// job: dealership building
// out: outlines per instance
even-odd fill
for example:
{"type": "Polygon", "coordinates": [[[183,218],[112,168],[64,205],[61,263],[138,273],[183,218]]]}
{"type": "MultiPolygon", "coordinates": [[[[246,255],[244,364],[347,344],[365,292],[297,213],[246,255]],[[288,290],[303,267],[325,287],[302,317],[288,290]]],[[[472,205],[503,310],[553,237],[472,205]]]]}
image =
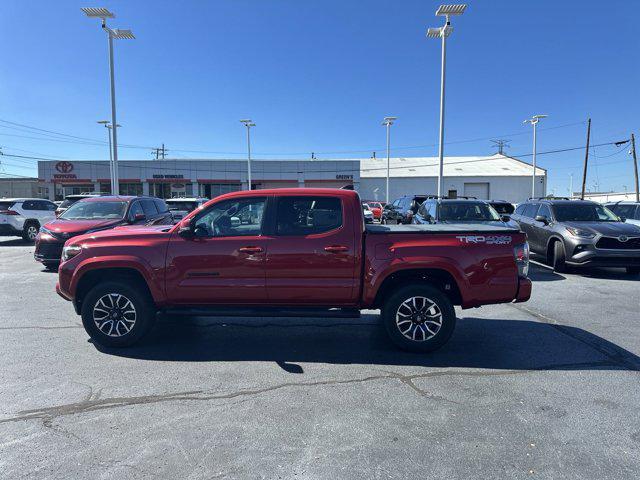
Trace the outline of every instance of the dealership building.
{"type": "MultiPolygon", "coordinates": [[[[170,160],[127,160],[118,162],[121,195],[149,195],[165,198],[188,196],[201,196],[212,198],[223,193],[247,189],[247,162],[241,160],[174,159],[170,160]]],[[[293,187],[319,187],[340,188],[351,185],[365,200],[384,200],[387,169],[386,157],[369,159],[318,160],[251,160],[253,189],[293,187]]],[[[452,196],[471,196],[521,202],[530,196],[532,166],[515,158],[497,154],[485,157],[445,157],[443,182],[445,194],[452,196]]],[[[110,192],[109,162],[104,160],[86,161],[38,161],[38,181],[51,200],[59,200],[70,194],[85,192],[110,192]]],[[[435,194],[437,190],[438,157],[408,157],[390,159],[390,200],[408,194],[435,194]]],[[[547,182],[545,169],[536,168],[536,196],[545,196],[547,182]]]]}

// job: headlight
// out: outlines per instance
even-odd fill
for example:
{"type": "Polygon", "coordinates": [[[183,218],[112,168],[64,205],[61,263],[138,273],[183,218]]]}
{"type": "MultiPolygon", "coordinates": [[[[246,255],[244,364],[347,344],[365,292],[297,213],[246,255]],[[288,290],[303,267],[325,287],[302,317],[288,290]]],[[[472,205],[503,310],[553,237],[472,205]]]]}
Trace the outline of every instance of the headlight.
{"type": "Polygon", "coordinates": [[[573,227],[565,227],[572,235],[577,237],[584,238],[594,238],[595,234],[587,230],[573,227]]]}
{"type": "Polygon", "coordinates": [[[62,257],[62,261],[66,261],[74,257],[79,254],[82,250],[82,246],[78,245],[68,245],[70,246],[66,246],[63,248],[62,257]]]}

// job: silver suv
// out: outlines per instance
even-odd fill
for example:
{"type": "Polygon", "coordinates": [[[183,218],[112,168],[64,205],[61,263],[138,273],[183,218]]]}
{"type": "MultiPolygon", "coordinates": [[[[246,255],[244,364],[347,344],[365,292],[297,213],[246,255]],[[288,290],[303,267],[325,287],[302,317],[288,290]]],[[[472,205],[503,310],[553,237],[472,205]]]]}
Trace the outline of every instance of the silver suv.
{"type": "Polygon", "coordinates": [[[26,241],[33,242],[35,239],[41,226],[50,221],[55,219],[56,204],[48,200],[35,198],[18,198],[10,199],[0,198],[0,236],[20,236],[26,241]]]}
{"type": "Polygon", "coordinates": [[[640,226],[640,202],[623,201],[608,203],[604,205],[617,215],[622,218],[624,218],[627,223],[634,224],[640,226]]]}
{"type": "Polygon", "coordinates": [[[544,257],[559,272],[564,272],[571,266],[625,267],[628,273],[640,274],[640,227],[622,222],[620,218],[601,204],[589,201],[562,199],[532,199],[519,205],[511,217],[527,235],[531,251],[544,257]]]}

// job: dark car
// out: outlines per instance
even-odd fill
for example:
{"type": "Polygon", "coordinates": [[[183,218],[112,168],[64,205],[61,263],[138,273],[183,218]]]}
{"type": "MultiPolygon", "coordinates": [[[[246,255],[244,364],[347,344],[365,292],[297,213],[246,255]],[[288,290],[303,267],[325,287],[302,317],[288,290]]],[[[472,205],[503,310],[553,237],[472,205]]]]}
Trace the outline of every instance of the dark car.
{"type": "Polygon", "coordinates": [[[618,201],[620,202],[608,203],[604,205],[616,214],[623,219],[628,223],[640,226],[640,202],[622,201],[618,201]]]}
{"type": "Polygon", "coordinates": [[[515,210],[514,205],[509,202],[502,200],[489,200],[488,203],[495,209],[498,214],[503,215],[510,216],[515,210]]]}
{"type": "Polygon", "coordinates": [[[41,227],[36,239],[35,251],[34,256],[37,261],[43,263],[46,268],[53,269],[59,265],[64,244],[69,238],[88,233],[110,229],[123,225],[154,225],[173,224],[172,217],[164,200],[151,197],[121,196],[91,196],[78,201],[69,207],[57,218],[41,227]]]}
{"type": "Polygon", "coordinates": [[[527,235],[531,251],[542,256],[559,272],[564,272],[571,266],[623,267],[631,274],[640,274],[640,227],[622,222],[618,216],[602,205],[591,201],[562,199],[533,199],[518,205],[512,217],[527,235]]]}
{"type": "Polygon", "coordinates": [[[204,205],[209,199],[202,197],[189,197],[187,198],[175,198],[167,199],[166,202],[171,213],[174,223],[178,222],[192,211],[204,205]]]}
{"type": "Polygon", "coordinates": [[[428,196],[426,195],[407,195],[397,199],[391,203],[385,205],[382,213],[381,220],[381,224],[408,224],[412,223],[412,218],[417,212],[421,204],[425,201],[428,196]]]}
{"type": "Polygon", "coordinates": [[[506,216],[502,216],[490,205],[488,201],[473,199],[458,198],[454,199],[448,198],[444,198],[430,197],[425,200],[419,208],[417,213],[413,216],[412,223],[417,224],[458,223],[485,223],[496,226],[506,226],[509,220],[506,216]]]}

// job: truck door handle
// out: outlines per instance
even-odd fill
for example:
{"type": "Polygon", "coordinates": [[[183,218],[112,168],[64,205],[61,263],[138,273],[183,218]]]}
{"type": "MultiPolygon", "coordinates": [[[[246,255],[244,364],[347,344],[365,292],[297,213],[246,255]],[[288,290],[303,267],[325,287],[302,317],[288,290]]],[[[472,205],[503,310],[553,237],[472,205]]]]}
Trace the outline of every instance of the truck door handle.
{"type": "Polygon", "coordinates": [[[340,245],[329,245],[331,246],[327,246],[323,249],[327,252],[332,253],[336,253],[345,252],[349,250],[350,249],[346,246],[340,245]]]}
{"type": "Polygon", "coordinates": [[[258,246],[245,246],[247,247],[243,247],[239,248],[239,252],[244,253],[250,254],[254,254],[263,252],[263,248],[262,248],[258,246]]]}

